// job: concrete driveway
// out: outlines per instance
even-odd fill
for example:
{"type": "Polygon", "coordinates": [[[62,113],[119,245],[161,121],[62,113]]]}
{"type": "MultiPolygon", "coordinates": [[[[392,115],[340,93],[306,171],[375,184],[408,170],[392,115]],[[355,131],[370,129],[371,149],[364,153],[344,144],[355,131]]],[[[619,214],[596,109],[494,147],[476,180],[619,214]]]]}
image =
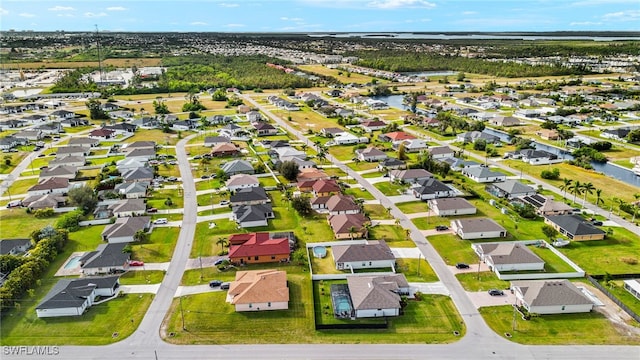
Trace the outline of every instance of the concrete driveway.
{"type": "Polygon", "coordinates": [[[450,295],[450,293],[446,286],[442,282],[422,283],[414,283],[409,283],[412,294],[419,291],[424,294],[450,295]]]}
{"type": "Polygon", "coordinates": [[[161,284],[152,284],[148,285],[121,285],[118,291],[122,291],[127,294],[135,294],[148,293],[155,294],[157,293],[159,289],[161,284]]]}
{"type": "Polygon", "coordinates": [[[212,288],[207,284],[202,285],[190,286],[179,286],[176,291],[174,297],[204,293],[215,291],[223,291],[218,287],[212,288]]]}
{"type": "Polygon", "coordinates": [[[396,258],[416,258],[414,259],[420,258],[418,257],[424,258],[419,248],[415,247],[416,248],[391,248],[392,253],[393,253],[396,258]]]}
{"type": "Polygon", "coordinates": [[[155,270],[160,270],[160,271],[164,270],[164,271],[168,270],[170,264],[169,262],[165,262],[163,263],[146,263],[142,266],[130,266],[129,269],[131,271],[136,271],[155,270]]]}
{"type": "Polygon", "coordinates": [[[511,305],[515,303],[515,295],[508,290],[503,290],[505,295],[501,296],[493,296],[489,295],[487,291],[473,292],[468,292],[467,290],[467,295],[475,306],[476,308],[492,306],[496,306],[511,305]]]}

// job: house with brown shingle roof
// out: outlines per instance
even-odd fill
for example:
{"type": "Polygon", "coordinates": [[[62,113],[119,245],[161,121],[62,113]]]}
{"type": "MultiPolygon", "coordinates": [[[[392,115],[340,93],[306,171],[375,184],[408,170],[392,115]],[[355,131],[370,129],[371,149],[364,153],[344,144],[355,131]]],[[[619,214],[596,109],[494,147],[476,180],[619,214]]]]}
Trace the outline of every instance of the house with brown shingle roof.
{"type": "Polygon", "coordinates": [[[315,168],[304,168],[299,171],[297,179],[298,182],[313,180],[326,179],[330,179],[330,177],[323,171],[319,169],[315,168]]]}
{"type": "Polygon", "coordinates": [[[350,269],[377,268],[395,268],[395,257],[385,241],[368,241],[368,243],[347,245],[335,245],[331,247],[332,255],[337,270],[350,269]]]}
{"type": "Polygon", "coordinates": [[[341,189],[337,182],[331,179],[327,180],[328,179],[320,179],[315,181],[311,187],[314,194],[314,196],[328,196],[340,193],[341,189]]]}
{"type": "Polygon", "coordinates": [[[408,294],[410,290],[409,285],[403,274],[395,274],[391,275],[369,276],[347,276],[347,282],[349,291],[355,313],[355,318],[375,317],[396,316],[400,315],[401,301],[400,294],[408,294]]]}
{"type": "Polygon", "coordinates": [[[516,297],[516,304],[523,307],[530,312],[528,313],[543,314],[579,313],[590,312],[593,308],[594,304],[581,290],[572,283],[564,278],[560,280],[540,280],[518,281],[511,282],[511,287],[516,297]]]}
{"type": "Polygon", "coordinates": [[[328,221],[335,235],[336,239],[349,239],[366,238],[368,231],[364,225],[370,221],[361,213],[357,213],[355,214],[348,214],[332,215],[328,217],[328,221]]]}
{"type": "Polygon", "coordinates": [[[238,148],[232,143],[219,143],[215,145],[214,145],[210,153],[213,156],[219,157],[224,156],[234,156],[239,154],[240,152],[238,148]]]}
{"type": "Polygon", "coordinates": [[[56,194],[62,194],[67,193],[70,188],[69,179],[65,178],[52,177],[50,178],[42,179],[35,185],[28,189],[28,195],[43,195],[51,193],[56,194]]]}
{"type": "Polygon", "coordinates": [[[360,212],[360,206],[354,202],[353,197],[340,194],[330,196],[326,203],[326,208],[330,215],[349,214],[355,214],[360,212]]]}
{"type": "Polygon", "coordinates": [[[227,295],[227,301],[235,306],[236,312],[249,311],[284,310],[288,309],[289,294],[289,290],[287,286],[287,279],[285,271],[269,269],[267,270],[237,271],[235,281],[231,282],[227,295]]]}
{"type": "Polygon", "coordinates": [[[544,261],[534,253],[523,243],[502,243],[487,243],[473,244],[472,247],[481,260],[485,262],[491,270],[498,272],[509,271],[544,271],[544,261]]]}

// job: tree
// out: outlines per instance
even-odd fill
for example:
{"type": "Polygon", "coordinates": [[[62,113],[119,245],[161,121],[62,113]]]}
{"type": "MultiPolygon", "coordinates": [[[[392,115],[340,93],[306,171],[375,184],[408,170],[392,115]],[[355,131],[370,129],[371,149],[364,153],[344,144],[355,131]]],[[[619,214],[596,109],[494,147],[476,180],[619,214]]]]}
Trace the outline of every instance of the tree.
{"type": "Polygon", "coordinates": [[[300,197],[294,197],[291,201],[292,206],[300,215],[304,217],[308,216],[312,213],[312,209],[311,204],[308,198],[303,196],[298,196],[300,197]]]}
{"type": "Polygon", "coordinates": [[[581,189],[583,193],[583,202],[582,206],[583,208],[585,207],[586,199],[587,194],[591,195],[595,189],[594,185],[590,182],[588,182],[583,184],[582,185],[582,189],[581,189]]]}
{"type": "Polygon", "coordinates": [[[69,231],[76,231],[80,228],[79,223],[83,218],[83,210],[77,210],[66,213],[60,217],[56,223],[56,228],[62,229],[66,229],[69,231]]]}
{"type": "Polygon", "coordinates": [[[85,103],[86,106],[89,110],[89,114],[91,119],[96,120],[104,120],[109,119],[109,117],[107,113],[102,109],[101,104],[99,100],[95,98],[92,98],[85,103]]]}
{"type": "Polygon", "coordinates": [[[604,201],[601,197],[602,193],[602,189],[595,189],[596,199],[595,205],[598,206],[599,206],[600,203],[604,203],[604,201]]]}
{"type": "Polygon", "coordinates": [[[6,166],[10,166],[12,162],[12,156],[10,155],[6,155],[2,158],[4,158],[4,162],[6,166]]]}
{"type": "Polygon", "coordinates": [[[226,101],[228,100],[225,89],[221,88],[219,88],[215,90],[215,91],[212,95],[212,100],[215,101],[226,101]]]}
{"type": "Polygon", "coordinates": [[[576,200],[576,196],[582,194],[582,188],[583,184],[579,181],[576,180],[569,188],[569,189],[574,196],[573,201],[575,204],[576,200]]]}
{"type": "Polygon", "coordinates": [[[134,240],[138,242],[144,242],[148,240],[149,238],[149,233],[148,233],[141,229],[141,230],[136,231],[136,232],[134,235],[134,240]]]}
{"type": "Polygon", "coordinates": [[[463,72],[459,72],[457,75],[457,81],[459,82],[463,82],[465,80],[466,76],[467,75],[463,72]]]}
{"type": "Polygon", "coordinates": [[[293,161],[285,161],[280,164],[278,170],[282,176],[286,179],[290,181],[292,181],[296,180],[299,170],[299,166],[293,161]]]}
{"type": "Polygon", "coordinates": [[[224,237],[220,237],[216,242],[217,245],[220,245],[221,251],[222,253],[224,250],[224,248],[228,246],[228,241],[224,237]]]}
{"type": "Polygon", "coordinates": [[[85,215],[86,215],[92,212],[97,204],[97,197],[92,189],[85,185],[84,186],[72,188],[68,193],[69,198],[72,204],[73,204],[80,208],[85,215]]]}
{"type": "Polygon", "coordinates": [[[400,144],[398,147],[398,159],[401,160],[406,160],[407,158],[406,151],[406,147],[404,143],[400,143],[400,144]]]}
{"type": "Polygon", "coordinates": [[[153,101],[153,105],[155,113],[160,115],[169,114],[169,110],[168,107],[164,101],[160,98],[157,98],[159,99],[153,101]]]}
{"type": "Polygon", "coordinates": [[[555,239],[558,234],[558,232],[555,228],[550,225],[546,224],[544,224],[541,229],[542,231],[548,239],[552,240],[555,239]]]}
{"type": "Polygon", "coordinates": [[[556,180],[559,179],[560,174],[560,170],[558,168],[554,168],[551,170],[543,170],[541,173],[541,178],[546,179],[556,180]]]}
{"type": "Polygon", "coordinates": [[[566,193],[570,188],[573,181],[573,180],[566,178],[564,178],[562,179],[563,183],[559,188],[563,191],[563,200],[565,199],[566,193]]]}
{"type": "Polygon", "coordinates": [[[632,143],[635,143],[640,142],[640,129],[636,129],[629,132],[629,133],[627,136],[627,140],[632,143]]]}

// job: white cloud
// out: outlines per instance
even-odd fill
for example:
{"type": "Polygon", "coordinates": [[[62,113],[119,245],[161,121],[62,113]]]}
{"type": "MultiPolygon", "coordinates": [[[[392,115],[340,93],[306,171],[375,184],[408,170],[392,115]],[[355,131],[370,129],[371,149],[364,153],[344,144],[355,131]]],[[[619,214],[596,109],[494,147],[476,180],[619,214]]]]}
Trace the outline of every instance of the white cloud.
{"type": "Polygon", "coordinates": [[[103,12],[99,13],[88,12],[84,13],[84,16],[90,18],[99,17],[103,17],[107,16],[107,14],[103,12]]]}
{"type": "Polygon", "coordinates": [[[224,25],[224,27],[231,28],[239,28],[247,26],[244,24],[235,23],[232,23],[224,25]]]}
{"type": "Polygon", "coordinates": [[[473,15],[478,13],[475,11],[465,11],[461,14],[466,15],[473,15]]]}
{"type": "Polygon", "coordinates": [[[19,16],[27,18],[32,18],[37,16],[35,14],[27,13],[20,13],[19,16]]]}
{"type": "Polygon", "coordinates": [[[120,6],[116,6],[112,7],[107,7],[106,10],[109,11],[123,11],[128,10],[124,7],[120,6]]]}
{"type": "Polygon", "coordinates": [[[604,14],[602,17],[603,20],[613,22],[621,22],[636,21],[640,21],[640,10],[626,10],[628,11],[623,11],[611,13],[604,14]]]}
{"type": "Polygon", "coordinates": [[[191,21],[190,25],[195,26],[202,26],[209,25],[206,22],[196,21],[192,22],[191,21]]]}
{"type": "Polygon", "coordinates": [[[235,3],[220,3],[219,6],[229,8],[239,7],[239,4],[235,3]]]}
{"type": "Polygon", "coordinates": [[[2,8],[0,8],[0,15],[5,15],[9,14],[9,11],[6,10],[2,8]]]}
{"type": "Polygon", "coordinates": [[[72,7],[66,6],[54,6],[54,7],[47,9],[50,11],[69,11],[76,10],[72,7]]]}
{"type": "Polygon", "coordinates": [[[385,9],[410,8],[434,8],[436,5],[433,3],[423,0],[376,0],[368,3],[367,6],[372,8],[385,9]]]}

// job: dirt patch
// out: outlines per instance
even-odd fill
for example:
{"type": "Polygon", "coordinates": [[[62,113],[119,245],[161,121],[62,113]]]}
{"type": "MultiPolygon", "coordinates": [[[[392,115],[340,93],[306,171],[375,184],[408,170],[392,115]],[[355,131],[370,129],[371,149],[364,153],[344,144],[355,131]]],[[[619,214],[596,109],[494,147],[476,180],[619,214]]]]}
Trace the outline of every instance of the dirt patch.
{"type": "Polygon", "coordinates": [[[628,336],[640,336],[640,328],[630,324],[637,324],[636,321],[603,293],[598,289],[588,283],[579,282],[575,282],[575,286],[582,286],[586,288],[595,295],[596,295],[601,302],[605,305],[594,307],[596,311],[607,317],[618,331],[623,335],[628,336]]]}

